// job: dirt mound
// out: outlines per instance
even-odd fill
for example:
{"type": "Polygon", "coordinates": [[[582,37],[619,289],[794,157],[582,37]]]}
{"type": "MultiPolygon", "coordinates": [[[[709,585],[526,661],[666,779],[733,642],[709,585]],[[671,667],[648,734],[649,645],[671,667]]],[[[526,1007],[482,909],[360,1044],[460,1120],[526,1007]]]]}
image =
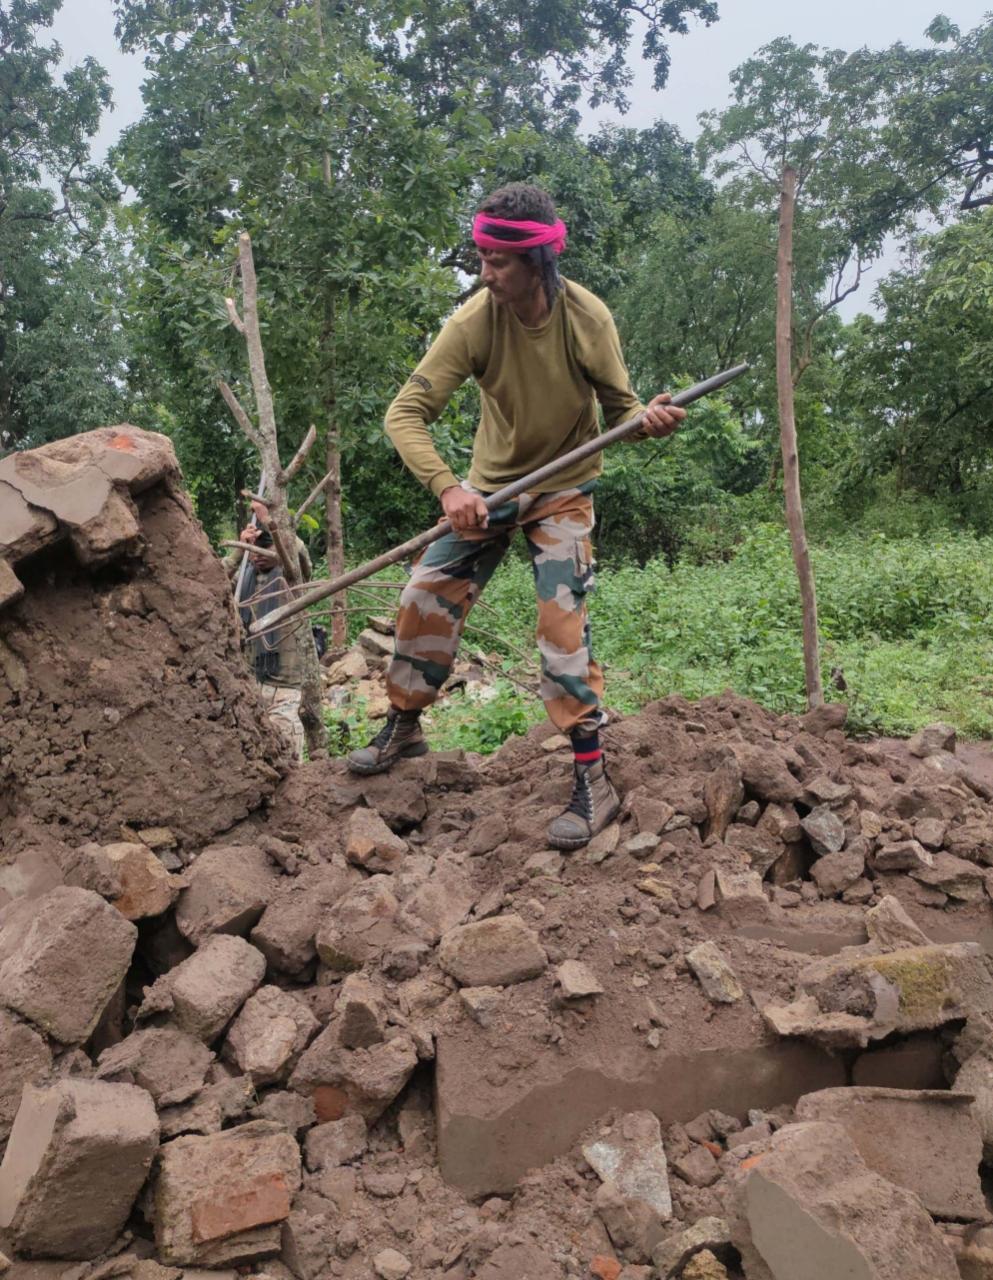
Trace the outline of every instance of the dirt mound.
{"type": "Polygon", "coordinates": [[[121,426],[64,441],[0,462],[0,497],[4,504],[0,562],[8,589],[0,617],[0,790],[7,844],[15,821],[32,819],[65,840],[119,839],[122,825],[133,829],[169,827],[181,845],[198,846],[260,804],[273,790],[286,763],[281,742],[258,709],[253,683],[243,664],[226,578],[178,484],[178,469],[170,442],[162,437],[121,426]]]}

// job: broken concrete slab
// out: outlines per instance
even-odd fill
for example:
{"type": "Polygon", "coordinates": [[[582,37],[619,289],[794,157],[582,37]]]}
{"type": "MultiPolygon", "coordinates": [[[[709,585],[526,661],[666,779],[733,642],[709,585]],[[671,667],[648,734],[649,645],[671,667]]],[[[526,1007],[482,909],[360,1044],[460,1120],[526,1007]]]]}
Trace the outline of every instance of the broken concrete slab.
{"type": "Polygon", "coordinates": [[[557,966],[555,973],[555,980],[560,990],[562,999],[567,1000],[577,1000],[603,993],[604,988],[589,966],[576,960],[568,960],[557,966]]]}
{"type": "Polygon", "coordinates": [[[719,1003],[733,1003],[743,997],[744,991],[729,963],[715,942],[709,941],[697,945],[686,953],[686,961],[709,998],[719,1003]]]}
{"type": "Polygon", "coordinates": [[[189,884],[180,896],[176,912],[176,920],[180,930],[196,947],[215,934],[246,935],[258,921],[281,885],[282,876],[262,849],[249,845],[217,845],[208,846],[201,852],[189,873],[189,884]]]}
{"type": "Polygon", "coordinates": [[[514,984],[539,976],[547,966],[547,956],[537,936],[517,914],[506,914],[455,928],[442,938],[438,955],[440,966],[463,986],[500,986],[514,984]]]}
{"type": "Polygon", "coordinates": [[[340,1044],[349,1049],[368,1048],[385,1040],[387,1010],[384,991],[361,972],[348,975],[342,984],[335,1010],[340,1044]]]}
{"type": "Polygon", "coordinates": [[[21,1101],[23,1088],[26,1084],[39,1085],[46,1079],[52,1067],[52,1055],[45,1041],[32,1027],[16,1018],[5,1010],[0,1009],[0,1142],[6,1141],[21,1101]]]}
{"type": "Polygon", "coordinates": [[[958,1280],[958,1267],[937,1229],[916,1195],[881,1178],[866,1166],[844,1128],[836,1124],[810,1122],[786,1126],[773,1136],[770,1147],[744,1175],[731,1198],[731,1240],[741,1253],[747,1275],[778,1280],[834,1280],[847,1275],[864,1280],[958,1280]]]}
{"type": "Polygon", "coordinates": [[[345,853],[349,862],[371,872],[392,873],[401,866],[408,852],[407,842],[395,834],[383,820],[374,808],[356,807],[348,817],[345,834],[345,853]]]}
{"type": "Polygon", "coordinates": [[[59,886],[37,900],[17,899],[0,912],[0,1004],[16,1011],[62,1044],[79,1044],[88,1038],[127,973],[137,938],[137,929],[99,895],[83,888],[59,886]]]}
{"type": "Polygon", "coordinates": [[[141,1028],[101,1053],[97,1064],[96,1075],[97,1079],[136,1085],[148,1091],[159,1107],[172,1106],[188,1100],[202,1088],[213,1054],[200,1040],[175,1027],[141,1028]]]}
{"type": "Polygon", "coordinates": [[[175,1025],[209,1044],[218,1037],[226,1025],[261,983],[265,972],[265,957],[241,937],[214,935],[190,957],[162,976],[144,992],[144,1000],[137,1013],[138,1020],[161,1013],[168,1014],[175,1025]]]}
{"type": "Polygon", "coordinates": [[[930,945],[931,941],[912,919],[898,900],[891,895],[885,895],[877,905],[866,911],[865,922],[869,938],[880,948],[886,950],[930,945]]]}
{"type": "Polygon", "coordinates": [[[313,1098],[319,1121],[337,1120],[348,1114],[359,1114],[369,1123],[374,1122],[400,1093],[418,1064],[418,1053],[413,1039],[405,1034],[366,1049],[349,1050],[340,1045],[338,1026],[332,1021],[303,1054],[290,1079],[290,1088],[313,1098]]]}
{"type": "Polygon", "coordinates": [[[152,1099],[144,1090],[128,1085],[75,1079],[40,1088],[26,1085],[0,1171],[0,1223],[19,1252],[36,1256],[91,1259],[109,1248],[120,1233],[147,1175],[158,1144],[159,1128],[152,1099]]]}
{"type": "Polygon", "coordinates": [[[863,875],[865,867],[865,855],[862,847],[853,847],[824,855],[812,864],[809,872],[824,896],[836,896],[842,893],[852,885],[863,875]]]}
{"type": "Polygon", "coordinates": [[[277,987],[267,985],[261,987],[247,999],[231,1026],[224,1043],[224,1056],[235,1062],[242,1073],[250,1077],[257,1086],[272,1084],[285,1078],[307,1045],[320,1028],[320,1024],[309,1008],[292,994],[277,987]]]}
{"type": "Polygon", "coordinates": [[[819,804],[807,816],[801,819],[801,826],[806,834],[816,854],[820,857],[839,852],[844,846],[846,835],[844,824],[839,817],[828,804],[819,804]]]}
{"type": "Polygon", "coordinates": [[[289,1216],[292,1199],[301,1183],[300,1154],[296,1141],[279,1126],[256,1120],[213,1136],[177,1138],[163,1146],[154,1191],[154,1228],[159,1257],[169,1265],[217,1268],[279,1253],[282,1223],[289,1216]]]}
{"type": "Polygon", "coordinates": [[[967,1097],[943,1090],[918,1091],[880,1088],[851,1088],[823,1090],[800,1098],[795,1109],[798,1121],[829,1121],[843,1126],[867,1166],[886,1179],[917,1194],[933,1217],[974,1222],[987,1216],[978,1171],[982,1150],[981,1136],[967,1097]]]}

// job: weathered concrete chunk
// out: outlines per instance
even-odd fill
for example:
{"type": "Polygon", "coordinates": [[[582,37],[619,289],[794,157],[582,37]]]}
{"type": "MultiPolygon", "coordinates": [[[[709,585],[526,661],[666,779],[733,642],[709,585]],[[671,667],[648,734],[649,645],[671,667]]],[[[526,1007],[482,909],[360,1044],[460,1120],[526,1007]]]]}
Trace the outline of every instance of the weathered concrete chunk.
{"type": "Polygon", "coordinates": [[[886,843],[876,850],[873,860],[874,867],[879,871],[900,871],[913,872],[930,870],[934,865],[934,855],[926,850],[916,839],[886,843]]]}
{"type": "Polygon", "coordinates": [[[376,1254],[373,1260],[373,1269],[380,1280],[405,1280],[411,1269],[413,1263],[396,1249],[388,1248],[376,1254]]]}
{"type": "Polygon", "coordinates": [[[804,994],[788,1006],[769,1004],[762,1009],[763,1016],[780,1035],[801,1035],[834,1048],[849,1046],[865,1048],[870,1041],[892,1034],[929,1030],[976,1013],[993,1011],[993,961],[974,943],[907,947],[881,954],[872,946],[848,949],[836,956],[814,961],[798,976],[804,994]]]}
{"type": "Polygon", "coordinates": [[[693,1256],[686,1265],[683,1274],[683,1280],[728,1280],[728,1270],[720,1260],[708,1249],[704,1249],[693,1256]]]}
{"type": "Polygon", "coordinates": [[[224,1055],[234,1061],[242,1072],[257,1085],[273,1083],[284,1078],[320,1027],[318,1020],[304,1003],[288,992],[274,986],[261,986],[244,1004],[231,1027],[224,1044],[224,1055]]]}
{"type": "Polygon", "coordinates": [[[263,851],[254,845],[211,845],[199,855],[189,874],[189,885],[180,896],[175,916],[180,930],[196,947],[215,934],[246,934],[257,922],[280,886],[281,877],[277,869],[263,851]]]}
{"type": "Polygon", "coordinates": [[[910,738],[907,745],[911,754],[923,759],[943,752],[954,753],[956,748],[957,734],[955,727],[943,722],[935,722],[924,727],[910,738]]]}
{"type": "Polygon", "coordinates": [[[356,807],[349,816],[345,836],[345,852],[349,862],[371,872],[393,873],[403,862],[408,850],[407,842],[393,833],[374,808],[356,807]]]}
{"type": "Polygon", "coordinates": [[[272,968],[293,977],[300,977],[318,959],[315,938],[322,921],[334,905],[360,881],[361,873],[351,867],[324,865],[318,867],[306,867],[297,877],[284,877],[258,923],[251,932],[250,940],[265,956],[272,968]]]}
{"type": "Polygon", "coordinates": [[[830,1121],[843,1126],[866,1165],[882,1177],[918,1195],[931,1215],[938,1218],[976,1220],[987,1216],[978,1170],[982,1152],[981,1136],[966,1096],[942,1090],[926,1091],[855,1087],[823,1090],[803,1096],[795,1106],[798,1121],[830,1121]]]}
{"type": "Polygon", "coordinates": [[[335,1010],[338,1023],[340,1044],[349,1049],[366,1048],[384,1041],[386,1026],[386,1007],[383,990],[362,973],[352,973],[343,982],[335,1010]]]}
{"type": "Polygon", "coordinates": [[[547,956],[536,935],[518,915],[506,914],[459,927],[442,937],[439,953],[440,966],[463,986],[497,986],[514,984],[540,975],[547,966],[547,956]]]}
{"type": "Polygon", "coordinates": [[[811,1122],[784,1127],[772,1138],[772,1147],[741,1180],[732,1196],[731,1238],[741,1253],[747,1275],[778,1280],[839,1280],[844,1275],[866,1280],[958,1280],[958,1267],[918,1197],[880,1177],[866,1166],[845,1130],[838,1124],[811,1122]]]}
{"type": "Polygon", "coordinates": [[[734,749],[740,764],[743,778],[747,790],[758,799],[784,805],[792,804],[802,794],[802,786],[790,771],[785,759],[773,748],[736,745],[734,749]]]}
{"type": "Polygon", "coordinates": [[[993,1161],[993,1047],[984,1044],[977,1052],[970,1055],[962,1065],[955,1078],[954,1088],[959,1094],[972,1095],[971,1109],[972,1115],[979,1129],[982,1141],[984,1162],[989,1166],[993,1161]]]}
{"type": "Polygon", "coordinates": [[[619,1118],[610,1132],[583,1146],[583,1156],[604,1183],[611,1182],[625,1198],[641,1200],[648,1204],[663,1222],[672,1217],[672,1203],[669,1187],[667,1162],[658,1118],[650,1112],[633,1112],[619,1118]]]}
{"type": "Polygon", "coordinates": [[[686,1264],[696,1254],[705,1249],[714,1252],[723,1252],[730,1243],[729,1226],[724,1219],[712,1216],[697,1220],[692,1226],[660,1242],[654,1250],[653,1261],[661,1280],[668,1280],[681,1274],[686,1264]]]}
{"type": "Polygon", "coordinates": [[[265,959],[259,951],[239,937],[215,935],[186,960],[159,978],[150,988],[146,988],[144,1001],[138,1011],[138,1019],[160,1013],[169,1013],[175,1025],[209,1044],[217,1037],[246,1000],[261,984],[265,971],[265,959]]]}
{"type": "Polygon", "coordinates": [[[374,1122],[400,1093],[418,1063],[417,1048],[410,1036],[402,1035],[366,1049],[350,1050],[340,1046],[337,1026],[332,1021],[303,1054],[290,1079],[290,1088],[313,1098],[319,1121],[335,1120],[349,1114],[358,1114],[370,1123],[374,1122]]]}
{"type": "Polygon", "coordinates": [[[944,852],[938,852],[931,855],[934,860],[933,866],[927,869],[910,871],[913,878],[920,883],[940,890],[953,899],[970,902],[984,901],[986,897],[986,882],[984,869],[973,863],[944,852]]]}
{"type": "Polygon", "coordinates": [[[307,1134],[305,1144],[305,1156],[307,1168],[313,1172],[342,1165],[358,1159],[365,1153],[368,1145],[367,1124],[361,1116],[355,1114],[314,1126],[307,1134]]]}
{"type": "Polygon", "coordinates": [[[148,1091],[159,1107],[176,1105],[194,1096],[203,1085],[213,1054],[199,1039],[174,1027],[138,1029],[123,1040],[103,1051],[98,1060],[96,1075],[99,1079],[136,1085],[148,1091]]]}
{"type": "Polygon", "coordinates": [[[280,1252],[281,1223],[289,1216],[292,1199],[300,1184],[300,1151],[294,1138],[274,1124],[258,1120],[209,1137],[181,1137],[163,1146],[154,1195],[154,1225],[159,1258],[170,1265],[216,1267],[235,1264],[280,1252]]]}
{"type": "Polygon", "coordinates": [[[27,1084],[37,1085],[43,1082],[51,1069],[52,1055],[44,1039],[26,1023],[20,1021],[5,1010],[0,1010],[0,1142],[5,1141],[9,1134],[21,1101],[23,1087],[27,1084]]]}
{"type": "Polygon", "coordinates": [[[686,961],[707,995],[710,999],[720,1003],[733,1003],[743,997],[744,991],[733,970],[715,942],[707,941],[691,949],[686,956],[686,961]]]}
{"type": "Polygon", "coordinates": [[[81,1043],[88,1038],[127,973],[137,938],[137,929],[99,895],[83,888],[57,887],[37,900],[17,899],[0,912],[0,1003],[18,1012],[63,1044],[81,1043]]]}
{"type": "Polygon", "coordinates": [[[152,1098],[143,1090],[130,1085],[83,1080],[65,1080],[49,1087],[26,1086],[0,1171],[0,1223],[19,1252],[36,1256],[89,1259],[108,1249],[120,1232],[149,1171],[158,1143],[159,1129],[152,1098]]]}
{"type": "Polygon", "coordinates": [[[603,993],[604,988],[590,968],[583,963],[575,960],[568,960],[557,966],[554,977],[564,1000],[580,999],[603,993]]]}
{"type": "Polygon", "coordinates": [[[449,858],[443,857],[437,860],[429,877],[405,899],[397,921],[404,929],[425,942],[433,945],[445,934],[462,923],[468,916],[480,895],[463,867],[449,858]]]}
{"type": "Polygon", "coordinates": [[[182,880],[169,874],[162,862],[145,844],[120,842],[103,846],[103,853],[120,880],[120,894],[113,897],[112,904],[125,918],[133,921],[159,915],[173,904],[183,885],[182,880]]]}
{"type": "Polygon", "coordinates": [[[805,817],[801,819],[801,824],[815,852],[820,856],[836,853],[843,848],[846,836],[844,825],[840,818],[828,804],[821,804],[816,807],[805,817]]]}
{"type": "Polygon", "coordinates": [[[708,1148],[699,1144],[694,1144],[688,1153],[673,1160],[672,1165],[673,1171],[691,1186],[704,1187],[712,1185],[720,1176],[720,1168],[716,1159],[708,1148]]]}
{"type": "Polygon", "coordinates": [[[881,948],[888,950],[906,947],[928,946],[931,941],[915,923],[897,899],[891,895],[885,895],[877,905],[866,912],[865,922],[869,938],[881,948]]]}
{"type": "Polygon", "coordinates": [[[460,1002],[472,1018],[483,1028],[493,1025],[505,999],[503,991],[495,987],[463,987],[459,992],[460,1002]]]}
{"type": "Polygon", "coordinates": [[[322,962],[334,970],[347,971],[360,968],[365,964],[380,957],[387,948],[398,940],[399,932],[395,922],[399,904],[391,888],[391,876],[374,875],[346,893],[325,917],[318,930],[315,941],[318,955],[322,962]]]}
{"type": "Polygon", "coordinates": [[[827,854],[814,862],[810,869],[811,876],[825,896],[837,896],[846,890],[862,876],[865,868],[865,859],[862,847],[856,847],[827,854]]]}

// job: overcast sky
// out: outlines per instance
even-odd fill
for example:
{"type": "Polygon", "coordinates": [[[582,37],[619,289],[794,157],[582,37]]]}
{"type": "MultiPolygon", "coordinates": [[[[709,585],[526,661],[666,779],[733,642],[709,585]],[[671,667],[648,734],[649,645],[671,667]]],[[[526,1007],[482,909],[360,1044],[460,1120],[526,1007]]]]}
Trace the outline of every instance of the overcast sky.
{"type": "MultiPolygon", "coordinates": [[[[759,47],[778,36],[788,35],[796,41],[849,49],[861,46],[880,47],[899,41],[917,45],[925,43],[923,32],[937,13],[943,13],[965,30],[978,25],[993,6],[993,0],[832,0],[828,3],[814,3],[810,0],[719,0],[721,17],[711,28],[696,24],[687,36],[671,38],[672,65],[668,87],[660,93],[652,90],[650,69],[642,62],[635,47],[630,54],[636,67],[631,109],[623,121],[643,128],[661,117],[673,123],[689,138],[696,137],[698,113],[725,105],[729,95],[728,74],[759,47]]],[[[140,57],[121,53],[114,37],[113,0],[65,0],[52,29],[69,65],[91,54],[109,71],[116,109],[106,117],[94,150],[103,153],[125,126],[139,117],[141,109],[140,89],[144,71],[140,57]]],[[[868,304],[871,283],[844,309],[850,313],[868,304]]],[[[601,120],[622,120],[615,112],[602,111],[588,117],[591,126],[601,120]]]]}

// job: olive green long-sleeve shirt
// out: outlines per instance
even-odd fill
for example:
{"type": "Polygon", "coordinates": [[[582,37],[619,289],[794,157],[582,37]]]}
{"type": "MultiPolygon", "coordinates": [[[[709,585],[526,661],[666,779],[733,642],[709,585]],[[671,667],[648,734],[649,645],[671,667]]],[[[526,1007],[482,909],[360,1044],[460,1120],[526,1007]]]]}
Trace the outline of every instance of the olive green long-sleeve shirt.
{"type": "MultiPolygon", "coordinates": [[[[537,328],[524,327],[509,307],[498,305],[483,288],[449,319],[386,413],[386,430],[409,470],[437,495],[459,482],[436,450],[427,426],[440,416],[454,391],[470,377],[476,378],[481,390],[482,411],[475,439],[469,482],[481,491],[495,491],[598,435],[598,399],[610,428],[645,409],[632,389],[611,312],[593,293],[566,279],[547,320],[537,328]]],[[[589,482],[601,473],[602,457],[598,454],[573,465],[539,487],[539,491],[561,490],[589,482]]]]}

